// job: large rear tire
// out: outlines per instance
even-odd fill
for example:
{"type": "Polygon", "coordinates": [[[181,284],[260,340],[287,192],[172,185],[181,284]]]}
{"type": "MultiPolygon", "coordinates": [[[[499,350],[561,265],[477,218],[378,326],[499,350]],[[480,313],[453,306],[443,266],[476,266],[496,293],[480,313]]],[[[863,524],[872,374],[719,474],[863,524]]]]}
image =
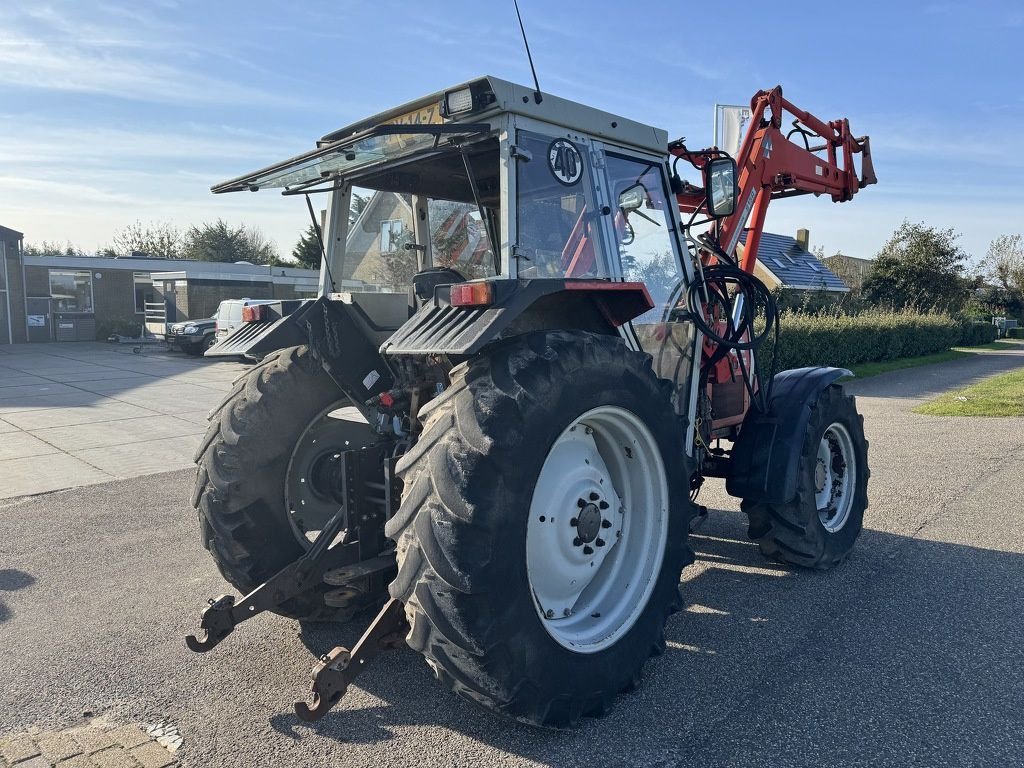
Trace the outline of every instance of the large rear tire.
{"type": "Polygon", "coordinates": [[[862,529],[863,516],[867,506],[867,485],[870,474],[867,457],[868,444],[863,432],[863,417],[857,413],[854,397],[844,393],[841,386],[833,384],[824,390],[813,405],[802,448],[796,497],[788,504],[774,505],[755,499],[744,499],[740,507],[749,517],[749,535],[768,558],[795,565],[821,570],[831,569],[848,557],[862,529]]]}
{"type": "Polygon", "coordinates": [[[390,593],[404,602],[411,627],[407,643],[424,655],[440,681],[465,698],[523,722],[552,727],[570,726],[583,715],[604,715],[616,695],[637,685],[645,659],[663,651],[665,618],[680,609],[679,575],[694,556],[687,543],[689,521],[695,511],[687,495],[690,465],[684,451],[684,431],[670,404],[670,386],[653,375],[649,356],[628,350],[621,339],[587,333],[539,332],[516,339],[455,369],[451,387],[421,412],[425,424],[418,442],[396,467],[404,482],[403,504],[384,530],[397,541],[399,570],[390,593]]]}
{"type": "MultiPolygon", "coordinates": [[[[279,349],[236,380],[233,390],[211,414],[209,430],[194,457],[198,467],[192,502],[198,513],[203,546],[209,550],[223,577],[244,595],[304,553],[318,529],[340,506],[327,495],[310,486],[336,452],[371,445],[376,435],[364,421],[324,418],[351,403],[304,346],[279,349]]],[[[321,585],[281,605],[275,612],[294,618],[316,620],[347,620],[354,612],[387,598],[383,588],[377,588],[377,594],[356,593],[349,604],[327,605],[323,598],[333,588],[321,585]]]]}

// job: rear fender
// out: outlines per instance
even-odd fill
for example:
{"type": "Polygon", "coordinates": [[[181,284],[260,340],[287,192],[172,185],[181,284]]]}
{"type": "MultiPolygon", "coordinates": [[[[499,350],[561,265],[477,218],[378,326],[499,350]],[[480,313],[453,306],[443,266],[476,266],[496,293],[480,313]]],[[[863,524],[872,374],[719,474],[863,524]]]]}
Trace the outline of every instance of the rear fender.
{"type": "Polygon", "coordinates": [[[787,504],[797,495],[799,462],[813,405],[824,390],[841,377],[854,375],[846,369],[826,367],[809,367],[784,371],[775,376],[767,415],[751,409],[744,421],[732,451],[729,473],[726,479],[726,490],[732,496],[775,505],[787,504]]]}
{"type": "Polygon", "coordinates": [[[300,302],[276,302],[265,306],[268,320],[245,324],[206,353],[208,357],[242,355],[260,357],[282,348],[306,344],[314,356],[357,407],[393,386],[393,375],[366,328],[354,316],[358,309],[343,301],[322,297],[300,302]]]}
{"type": "Polygon", "coordinates": [[[453,306],[451,302],[451,285],[437,285],[432,300],[426,302],[415,315],[380,347],[385,355],[410,355],[443,354],[458,356],[474,355],[490,343],[537,330],[573,329],[616,335],[620,326],[652,308],[653,303],[644,284],[580,279],[533,279],[529,280],[490,280],[494,299],[487,306],[453,306]]]}

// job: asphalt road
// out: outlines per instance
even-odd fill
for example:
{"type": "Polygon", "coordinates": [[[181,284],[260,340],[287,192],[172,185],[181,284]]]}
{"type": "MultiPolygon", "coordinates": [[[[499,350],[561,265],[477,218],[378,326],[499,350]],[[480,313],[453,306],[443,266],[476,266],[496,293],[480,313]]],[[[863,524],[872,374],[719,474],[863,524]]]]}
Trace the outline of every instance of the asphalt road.
{"type": "Polygon", "coordinates": [[[711,487],[702,500],[716,508],[694,539],[699,562],[686,571],[681,589],[688,609],[669,621],[669,650],[648,664],[640,690],[621,697],[610,716],[567,732],[542,731],[500,720],[449,694],[435,683],[424,661],[408,649],[381,656],[336,711],[316,725],[301,724],[289,704],[307,690],[312,657],[339,642],[353,643],[358,628],[305,627],[270,615],[251,621],[207,656],[187,653],[181,638],[195,627],[204,599],[225,589],[200,544],[189,500],[191,472],[182,471],[87,487],[0,506],[0,732],[72,726],[89,710],[122,722],[172,721],[183,735],[182,762],[196,766],[532,765],[587,766],[1024,765],[1024,517],[1022,511],[1024,420],[929,418],[908,412],[922,397],[981,375],[1024,364],[1024,352],[999,353],[881,376],[852,385],[866,418],[873,472],[866,529],[851,560],[829,574],[808,573],[766,563],[747,539],[737,503],[711,487]]]}

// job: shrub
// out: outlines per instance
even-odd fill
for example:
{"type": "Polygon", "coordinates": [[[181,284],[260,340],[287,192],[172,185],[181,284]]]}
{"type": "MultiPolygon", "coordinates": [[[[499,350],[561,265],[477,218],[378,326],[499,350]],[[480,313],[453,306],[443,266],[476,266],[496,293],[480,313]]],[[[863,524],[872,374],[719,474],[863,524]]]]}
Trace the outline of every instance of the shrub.
{"type": "Polygon", "coordinates": [[[143,321],[141,317],[116,316],[96,322],[96,340],[105,340],[112,336],[121,336],[131,338],[139,337],[143,326],[143,321]]]}
{"type": "Polygon", "coordinates": [[[1015,339],[1024,339],[1024,328],[1017,327],[1019,328],[1012,328],[1007,330],[1007,337],[1015,339]]]}
{"type": "Polygon", "coordinates": [[[961,337],[958,343],[961,346],[973,346],[987,344],[993,342],[997,337],[997,327],[991,323],[980,322],[969,319],[965,319],[961,321],[961,337]]]}
{"type": "MultiPolygon", "coordinates": [[[[911,356],[924,355],[944,351],[961,342],[964,331],[960,319],[944,313],[919,313],[911,311],[891,311],[869,310],[856,315],[788,311],[781,314],[779,344],[775,366],[776,371],[807,366],[829,366],[844,367],[861,363],[882,361],[911,356]]],[[[765,345],[762,360],[770,359],[772,343],[770,339],[765,345]]]]}

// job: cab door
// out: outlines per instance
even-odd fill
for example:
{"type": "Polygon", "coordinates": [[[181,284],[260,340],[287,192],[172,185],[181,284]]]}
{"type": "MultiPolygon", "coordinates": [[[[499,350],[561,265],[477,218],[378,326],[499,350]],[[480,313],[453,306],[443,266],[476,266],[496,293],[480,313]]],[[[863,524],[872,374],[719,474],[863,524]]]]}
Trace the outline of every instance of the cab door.
{"type": "Polygon", "coordinates": [[[689,259],[682,256],[678,208],[668,186],[667,168],[663,159],[604,145],[600,147],[603,184],[610,213],[603,218],[611,265],[616,277],[645,284],[654,303],[654,308],[634,319],[624,331],[628,340],[652,356],[655,373],[675,383],[677,411],[692,421],[693,380],[692,375],[696,336],[693,324],[685,319],[686,292],[692,271],[689,259]]]}

